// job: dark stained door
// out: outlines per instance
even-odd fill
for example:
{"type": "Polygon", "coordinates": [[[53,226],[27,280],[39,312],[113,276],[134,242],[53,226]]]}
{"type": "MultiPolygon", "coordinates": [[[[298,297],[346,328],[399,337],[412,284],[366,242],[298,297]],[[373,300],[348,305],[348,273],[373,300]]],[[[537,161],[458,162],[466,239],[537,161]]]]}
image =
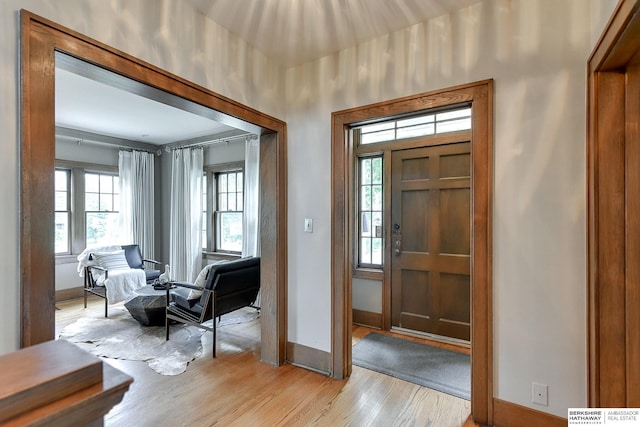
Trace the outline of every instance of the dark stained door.
{"type": "Polygon", "coordinates": [[[401,328],[470,341],[470,244],[471,226],[470,185],[470,142],[394,151],[392,155],[392,222],[391,258],[392,276],[392,327],[401,328]]]}

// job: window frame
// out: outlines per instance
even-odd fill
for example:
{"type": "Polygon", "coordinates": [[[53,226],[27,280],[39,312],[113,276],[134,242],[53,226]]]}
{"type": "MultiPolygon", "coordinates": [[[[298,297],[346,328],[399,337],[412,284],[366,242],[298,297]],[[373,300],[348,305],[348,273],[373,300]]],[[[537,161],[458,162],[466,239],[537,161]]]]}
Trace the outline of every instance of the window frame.
{"type": "Polygon", "coordinates": [[[54,257],[61,262],[66,258],[72,257],[79,254],[86,248],[85,203],[85,173],[98,173],[115,175],[119,174],[117,166],[103,165],[90,163],[64,160],[55,160],[55,169],[66,169],[70,171],[70,185],[71,191],[69,200],[71,209],[70,218],[70,251],[67,253],[56,253],[54,257]]]}
{"type": "Polygon", "coordinates": [[[435,119],[434,124],[455,121],[462,117],[448,118],[447,114],[469,109],[469,115],[473,116],[472,105],[469,101],[436,108],[426,109],[364,122],[354,123],[349,126],[349,136],[352,140],[353,154],[353,177],[350,185],[357,199],[353,205],[351,225],[351,238],[353,276],[367,279],[382,280],[386,270],[386,266],[391,262],[388,244],[391,240],[390,232],[385,220],[390,217],[391,201],[391,196],[389,192],[391,188],[391,155],[393,151],[421,147],[427,145],[437,145],[456,138],[460,135],[468,135],[471,130],[438,131],[428,134],[397,138],[398,122],[405,123],[409,120],[431,115],[446,115],[441,119],[435,119]],[[383,160],[383,211],[382,218],[383,228],[382,232],[383,244],[382,266],[360,264],[360,193],[359,182],[360,178],[359,161],[362,157],[381,156],[383,160]],[[382,140],[376,142],[362,143],[362,128],[379,126],[383,127],[385,123],[390,123],[389,127],[393,129],[394,138],[382,140]]]}
{"type": "Polygon", "coordinates": [[[353,127],[352,129],[358,131],[358,138],[356,142],[356,148],[388,143],[399,142],[413,139],[435,137],[458,132],[467,132],[471,130],[472,107],[470,103],[463,103],[443,108],[429,109],[407,115],[402,115],[362,124],[353,127]],[[408,132],[412,129],[416,129],[421,127],[431,128],[427,131],[408,132]],[[466,123],[463,127],[456,127],[455,123],[466,123]],[[446,128],[453,125],[453,129],[446,128]],[[443,125],[444,129],[440,130],[443,125]]]}
{"type": "Polygon", "coordinates": [[[209,214],[209,197],[210,193],[209,188],[209,183],[210,181],[208,172],[204,170],[203,174],[202,189],[203,189],[202,200],[202,213],[201,236],[201,243],[205,243],[202,246],[202,252],[207,252],[210,239],[209,234],[210,227],[207,226],[208,222],[209,214]]]}
{"type": "MultiPolygon", "coordinates": [[[[72,169],[64,167],[55,167],[55,173],[60,172],[64,172],[66,176],[66,203],[65,210],[57,210],[57,203],[54,203],[54,221],[58,213],[66,213],[67,221],[67,228],[66,232],[67,236],[66,242],[67,250],[59,252],[55,250],[55,241],[58,240],[54,238],[54,250],[55,256],[64,256],[72,254],[72,232],[73,228],[72,217],[72,169]]],[[[54,195],[63,190],[58,190],[54,177],[54,195]]],[[[58,200],[56,196],[54,200],[58,200]]],[[[54,227],[58,225],[54,223],[54,227]]]]}
{"type": "Polygon", "coordinates": [[[219,222],[220,213],[233,212],[241,212],[244,217],[244,198],[245,184],[246,180],[244,174],[244,162],[233,162],[222,164],[205,166],[206,186],[207,195],[206,200],[207,209],[206,210],[206,232],[203,228],[203,233],[206,233],[207,239],[207,247],[202,249],[205,254],[218,254],[224,256],[234,257],[241,256],[242,251],[233,251],[221,249],[218,242],[220,237],[219,226],[219,222]],[[242,184],[243,204],[243,210],[227,211],[218,211],[218,185],[220,174],[238,173],[242,173],[243,180],[242,184]]]}
{"type": "MultiPolygon", "coordinates": [[[[119,215],[119,211],[120,203],[119,199],[120,195],[119,186],[119,174],[114,172],[89,170],[85,169],[83,175],[85,182],[85,186],[83,194],[84,202],[84,211],[83,213],[85,222],[84,231],[85,245],[89,245],[88,240],[89,231],[88,229],[89,225],[88,214],[98,214],[103,213],[119,215]],[[98,192],[93,191],[89,192],[87,191],[86,182],[88,175],[94,175],[98,177],[98,192]],[[89,193],[98,195],[98,210],[89,210],[87,207],[87,196],[89,193]],[[102,191],[103,177],[108,177],[111,181],[111,191],[102,191]],[[110,202],[111,209],[102,209],[102,203],[103,197],[107,197],[111,199],[110,202]],[[116,197],[117,199],[117,210],[116,207],[116,197]],[[116,183],[115,177],[118,181],[116,183]]],[[[92,245],[100,244],[93,241],[92,245]]]]}
{"type": "MultiPolygon", "coordinates": [[[[375,153],[358,154],[355,156],[356,164],[355,170],[357,179],[355,183],[356,187],[357,200],[355,204],[356,213],[356,238],[355,251],[356,269],[363,270],[373,270],[378,271],[384,269],[385,261],[385,247],[386,243],[385,234],[385,197],[386,193],[385,188],[385,155],[381,152],[373,152],[375,153]],[[364,160],[380,159],[381,165],[381,179],[380,183],[373,183],[373,176],[370,183],[366,184],[362,184],[362,174],[361,165],[364,160]],[[370,209],[363,210],[362,201],[363,200],[362,191],[365,186],[372,187],[375,186],[381,186],[380,203],[380,210],[373,210],[373,200],[370,209]],[[373,260],[373,239],[380,239],[380,263],[367,263],[362,261],[362,242],[365,238],[371,240],[371,260],[373,260]],[[363,236],[362,225],[362,216],[368,212],[371,213],[370,227],[373,231],[373,216],[374,212],[379,213],[381,220],[380,228],[381,226],[380,236],[363,236]]],[[[371,197],[373,199],[373,193],[371,197]]]]}

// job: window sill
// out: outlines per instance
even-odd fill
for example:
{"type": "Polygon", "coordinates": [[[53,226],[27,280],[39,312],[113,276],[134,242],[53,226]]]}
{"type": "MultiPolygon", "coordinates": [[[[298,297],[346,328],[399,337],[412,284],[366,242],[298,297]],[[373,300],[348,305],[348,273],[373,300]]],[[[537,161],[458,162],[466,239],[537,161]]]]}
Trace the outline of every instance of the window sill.
{"type": "Polygon", "coordinates": [[[383,269],[367,268],[356,268],[353,272],[352,276],[358,278],[377,280],[384,280],[384,273],[383,269]]]}
{"type": "Polygon", "coordinates": [[[241,254],[235,254],[223,252],[209,252],[203,251],[202,254],[203,259],[210,260],[232,260],[241,258],[241,254]]]}
{"type": "Polygon", "coordinates": [[[56,265],[61,264],[65,264],[78,263],[77,256],[79,255],[68,254],[64,254],[62,255],[56,255],[55,258],[55,263],[56,265]]]}

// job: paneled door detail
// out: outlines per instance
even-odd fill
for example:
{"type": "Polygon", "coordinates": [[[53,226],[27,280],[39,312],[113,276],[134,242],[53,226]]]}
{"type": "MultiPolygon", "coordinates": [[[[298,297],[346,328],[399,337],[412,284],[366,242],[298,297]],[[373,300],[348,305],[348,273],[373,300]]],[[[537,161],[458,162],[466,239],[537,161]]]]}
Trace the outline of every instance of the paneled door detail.
{"type": "Polygon", "coordinates": [[[393,151],[392,156],[391,219],[391,251],[392,283],[391,287],[392,327],[406,329],[470,341],[470,297],[471,181],[470,142],[459,143],[393,151]]]}

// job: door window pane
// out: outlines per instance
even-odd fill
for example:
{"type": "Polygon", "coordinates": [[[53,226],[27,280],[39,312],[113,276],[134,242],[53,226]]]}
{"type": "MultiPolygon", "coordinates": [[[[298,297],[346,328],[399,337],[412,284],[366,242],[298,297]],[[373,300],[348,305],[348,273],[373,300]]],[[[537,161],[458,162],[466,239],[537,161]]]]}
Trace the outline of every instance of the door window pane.
{"type": "Polygon", "coordinates": [[[369,267],[378,268],[382,266],[383,260],[383,189],[382,181],[383,171],[382,156],[359,158],[360,181],[358,187],[360,204],[359,209],[359,222],[358,226],[359,232],[359,256],[358,265],[362,267],[369,267]]]}

